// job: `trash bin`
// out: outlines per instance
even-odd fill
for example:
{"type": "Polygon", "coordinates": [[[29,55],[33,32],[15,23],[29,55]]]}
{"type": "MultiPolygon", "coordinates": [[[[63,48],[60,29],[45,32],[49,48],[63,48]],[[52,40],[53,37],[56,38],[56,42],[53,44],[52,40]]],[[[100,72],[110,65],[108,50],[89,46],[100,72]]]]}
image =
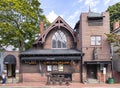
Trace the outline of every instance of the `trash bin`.
{"type": "Polygon", "coordinates": [[[114,84],[114,79],[113,78],[109,78],[108,81],[109,84],[114,84]]]}

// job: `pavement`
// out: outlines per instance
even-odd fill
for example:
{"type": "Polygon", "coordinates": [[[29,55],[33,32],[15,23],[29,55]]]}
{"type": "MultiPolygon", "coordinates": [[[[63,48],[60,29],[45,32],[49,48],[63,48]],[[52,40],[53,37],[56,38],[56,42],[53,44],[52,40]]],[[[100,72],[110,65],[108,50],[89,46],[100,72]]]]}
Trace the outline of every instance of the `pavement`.
{"type": "Polygon", "coordinates": [[[70,83],[70,85],[64,85],[66,84],[58,85],[60,84],[51,85],[53,84],[49,85],[46,85],[46,83],[32,82],[29,82],[25,83],[18,83],[14,84],[16,83],[12,84],[4,84],[6,85],[0,84],[0,88],[120,88],[120,84],[90,84],[76,83],[70,83]]]}

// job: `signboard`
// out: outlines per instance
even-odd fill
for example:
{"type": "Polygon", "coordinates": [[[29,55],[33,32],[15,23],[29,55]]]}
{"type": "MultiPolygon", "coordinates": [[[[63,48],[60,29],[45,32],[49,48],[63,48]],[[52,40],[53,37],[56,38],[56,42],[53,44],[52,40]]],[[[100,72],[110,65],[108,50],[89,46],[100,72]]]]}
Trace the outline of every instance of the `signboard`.
{"type": "Polygon", "coordinates": [[[103,71],[104,76],[106,73],[106,68],[104,66],[103,71]]]}
{"type": "Polygon", "coordinates": [[[47,65],[47,71],[52,71],[52,66],[51,65],[47,65]]]}
{"type": "Polygon", "coordinates": [[[55,58],[46,58],[46,60],[55,60],[55,58]]]}

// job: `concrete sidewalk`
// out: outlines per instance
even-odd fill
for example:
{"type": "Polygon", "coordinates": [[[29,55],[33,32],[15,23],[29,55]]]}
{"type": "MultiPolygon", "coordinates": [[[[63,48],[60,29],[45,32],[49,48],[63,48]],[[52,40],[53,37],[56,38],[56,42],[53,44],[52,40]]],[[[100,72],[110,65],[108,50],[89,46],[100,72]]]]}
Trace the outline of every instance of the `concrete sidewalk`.
{"type": "Polygon", "coordinates": [[[89,84],[75,83],[70,83],[70,85],[68,86],[64,84],[62,85],[54,84],[56,85],[46,85],[46,83],[32,82],[27,82],[29,83],[24,83],[12,84],[8,84],[2,85],[4,84],[0,84],[0,88],[120,88],[120,84],[89,84]]]}

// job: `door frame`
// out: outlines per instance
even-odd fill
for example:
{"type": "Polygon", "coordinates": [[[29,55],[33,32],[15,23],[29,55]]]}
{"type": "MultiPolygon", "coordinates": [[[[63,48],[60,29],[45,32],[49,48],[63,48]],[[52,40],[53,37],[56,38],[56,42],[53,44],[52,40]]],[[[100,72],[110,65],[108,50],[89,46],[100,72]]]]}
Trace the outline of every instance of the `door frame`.
{"type": "Polygon", "coordinates": [[[93,79],[97,79],[97,66],[99,65],[95,64],[87,64],[86,69],[87,67],[86,71],[87,69],[87,78],[90,79],[88,78],[93,79]]]}
{"type": "Polygon", "coordinates": [[[7,77],[15,77],[16,75],[16,69],[15,71],[16,67],[16,64],[6,64],[7,70],[7,77]],[[10,72],[11,75],[9,75],[9,71],[11,71],[11,74],[10,72]]]}

